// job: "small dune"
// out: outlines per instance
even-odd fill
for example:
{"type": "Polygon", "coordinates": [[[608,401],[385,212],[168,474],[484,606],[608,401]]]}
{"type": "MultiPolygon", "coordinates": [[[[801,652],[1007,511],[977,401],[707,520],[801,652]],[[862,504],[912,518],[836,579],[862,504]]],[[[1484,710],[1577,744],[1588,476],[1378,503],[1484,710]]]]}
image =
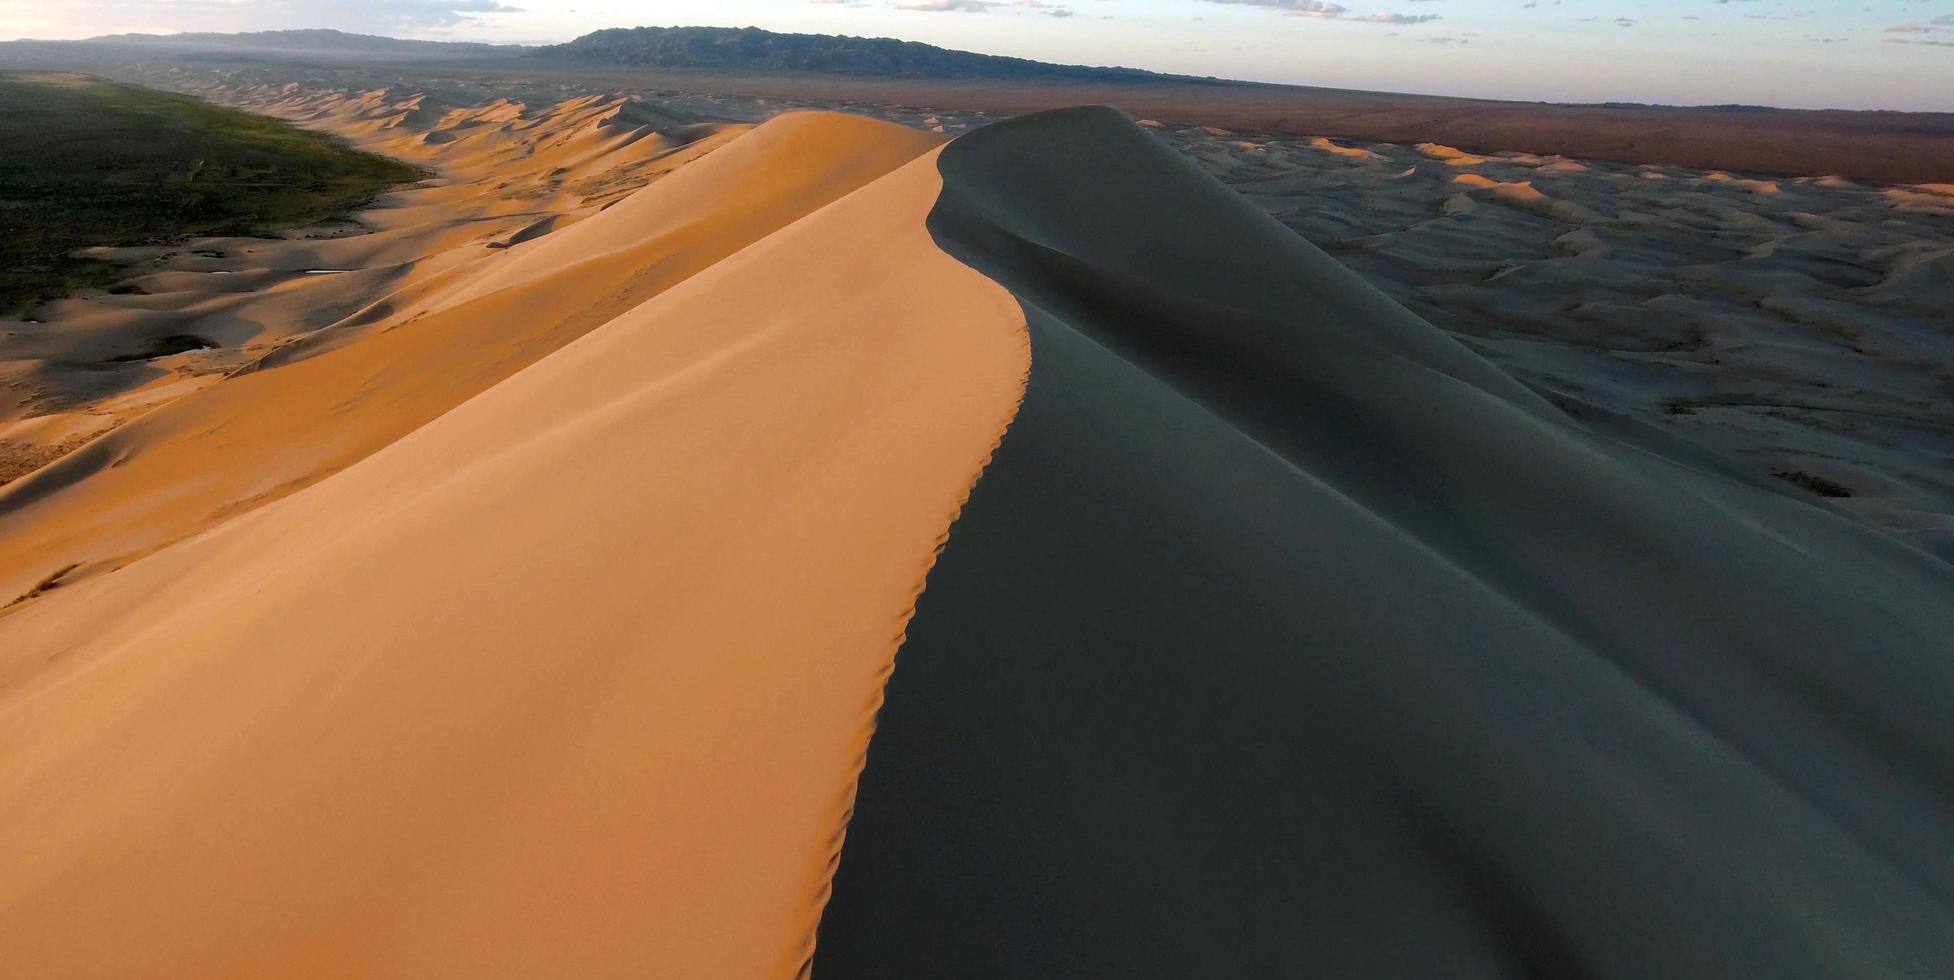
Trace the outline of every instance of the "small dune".
{"type": "Polygon", "coordinates": [[[1314,149],[1339,157],[1362,160],[1384,160],[1382,155],[1367,149],[1341,145],[1323,137],[1314,137],[1305,144],[1314,149]]]}
{"type": "Polygon", "coordinates": [[[1904,209],[1918,209],[1939,211],[1954,210],[1954,194],[1934,188],[1953,185],[1917,185],[1925,189],[1912,189],[1904,187],[1890,187],[1881,191],[1887,200],[1897,207],[1904,209]]]}
{"type": "Polygon", "coordinates": [[[1474,166],[1488,163],[1490,158],[1465,152],[1450,146],[1434,143],[1419,143],[1414,147],[1417,151],[1428,157],[1456,167],[1474,166]]]}
{"type": "Polygon", "coordinates": [[[1574,203],[1553,198],[1536,189],[1531,181],[1502,182],[1477,174],[1466,173],[1454,176],[1453,183],[1479,190],[1488,191],[1493,199],[1514,206],[1538,212],[1569,223],[1580,223],[1595,220],[1597,216],[1593,211],[1574,203]]]}
{"type": "Polygon", "coordinates": [[[1704,179],[1757,194],[1777,194],[1780,190],[1779,183],[1772,181],[1740,178],[1721,172],[1712,171],[1704,174],[1704,179]]]}

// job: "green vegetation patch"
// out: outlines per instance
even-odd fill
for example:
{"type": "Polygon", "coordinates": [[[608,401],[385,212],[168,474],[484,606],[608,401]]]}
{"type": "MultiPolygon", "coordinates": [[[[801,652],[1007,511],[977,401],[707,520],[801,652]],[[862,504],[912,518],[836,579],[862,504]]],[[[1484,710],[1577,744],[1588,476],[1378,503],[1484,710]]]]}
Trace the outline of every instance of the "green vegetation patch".
{"type": "Polygon", "coordinates": [[[188,97],[66,73],[0,72],[0,315],[17,314],[37,302],[114,280],[121,270],[108,263],[70,255],[87,246],[165,244],[194,236],[257,235],[343,216],[391,186],[427,176],[421,169],[378,155],[355,151],[335,138],[188,97]]]}

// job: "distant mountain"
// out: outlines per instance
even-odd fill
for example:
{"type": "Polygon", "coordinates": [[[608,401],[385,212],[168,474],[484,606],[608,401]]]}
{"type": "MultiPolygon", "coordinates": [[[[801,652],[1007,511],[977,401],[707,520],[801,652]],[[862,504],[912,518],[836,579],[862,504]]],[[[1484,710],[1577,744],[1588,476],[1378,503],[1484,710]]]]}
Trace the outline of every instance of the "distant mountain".
{"type": "Polygon", "coordinates": [[[1057,65],[1025,59],[951,50],[922,43],[885,38],[778,33],[755,28],[670,27],[639,27],[600,30],[566,43],[533,49],[532,58],[568,63],[623,65],[647,68],[775,73],[813,73],[911,79],[1009,79],[1124,80],[1166,79],[1175,77],[1130,68],[1057,65]]]}
{"type": "Polygon", "coordinates": [[[524,50],[521,46],[463,42],[444,42],[402,39],[323,29],[302,29],[237,33],[124,34],[100,36],[76,43],[93,45],[135,47],[160,51],[325,55],[344,57],[478,57],[504,55],[524,50]]]}
{"type": "Polygon", "coordinates": [[[960,79],[998,81],[1213,81],[1128,68],[1052,64],[1026,59],[953,50],[899,39],[770,32],[759,28],[638,27],[599,30],[565,43],[540,47],[400,39],[324,29],[307,29],[238,33],[116,34],[75,41],[21,41],[0,43],[0,58],[16,62],[38,60],[53,63],[82,50],[100,54],[136,52],[207,59],[440,60],[509,60],[570,66],[625,66],[637,68],[772,74],[813,74],[901,79],[960,79]]]}

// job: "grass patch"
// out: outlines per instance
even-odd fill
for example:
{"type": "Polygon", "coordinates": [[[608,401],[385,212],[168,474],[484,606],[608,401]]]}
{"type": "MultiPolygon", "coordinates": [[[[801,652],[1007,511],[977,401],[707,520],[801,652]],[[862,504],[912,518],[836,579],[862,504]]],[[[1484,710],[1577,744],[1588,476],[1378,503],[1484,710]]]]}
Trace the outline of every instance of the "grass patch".
{"type": "Polygon", "coordinates": [[[0,72],[0,247],[0,315],[18,315],[40,301],[111,282],[123,273],[116,265],[69,254],[87,246],[165,244],[196,236],[257,235],[343,216],[387,188],[428,176],[423,170],[389,158],[353,150],[334,137],[190,98],[68,73],[0,72]]]}

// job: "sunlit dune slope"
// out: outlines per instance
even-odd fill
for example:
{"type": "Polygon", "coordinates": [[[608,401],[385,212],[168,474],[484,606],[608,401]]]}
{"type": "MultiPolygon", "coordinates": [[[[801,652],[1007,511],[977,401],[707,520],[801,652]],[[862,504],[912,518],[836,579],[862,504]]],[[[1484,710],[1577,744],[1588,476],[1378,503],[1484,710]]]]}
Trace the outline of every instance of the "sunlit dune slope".
{"type": "Polygon", "coordinates": [[[387,302],[383,309],[304,336],[262,357],[263,369],[226,380],[146,414],[38,473],[0,490],[0,595],[15,596],[52,571],[80,562],[83,574],[112,566],[333,473],[403,435],[593,328],[935,146],[941,137],[855,117],[803,113],[780,117],[589,218],[506,250],[473,249],[477,255],[434,283],[387,302]]]}
{"type": "MultiPolygon", "coordinates": [[[[700,122],[609,95],[527,105],[500,100],[481,106],[431,107],[425,93],[382,90],[359,92],[208,83],[198,87],[212,98],[330,130],[362,147],[418,161],[432,176],[383,195],[354,219],[295,229],[278,238],[209,238],[173,245],[96,249],[95,256],[126,264],[130,277],[114,287],[47,303],[19,321],[0,320],[0,488],[99,435],[252,365],[307,354],[395,326],[418,315],[421,300],[501,256],[498,251],[568,227],[727,144],[752,127],[700,122]]],[[[109,557],[98,554],[88,560],[90,570],[109,557]]]]}
{"type": "MultiPolygon", "coordinates": [[[[921,150],[914,135],[856,121],[815,118],[748,137],[787,174],[823,139],[846,138],[846,177],[767,190],[764,169],[740,172],[759,186],[689,183],[723,208],[673,207],[671,229],[642,213],[644,233],[671,241],[641,258],[652,276],[690,266],[697,272],[498,384],[471,365],[480,394],[326,481],[115,571],[52,590],[0,620],[0,926],[10,971],[32,976],[792,976],[805,960],[884,676],[934,550],[1015,407],[1027,360],[1022,314],[1006,292],[939,251],[924,228],[940,184],[933,152],[795,222],[796,213],[921,150]],[[726,250],[741,228],[758,242],[713,264],[687,248],[726,250]]],[[[176,445],[247,426],[254,414],[307,422],[278,399],[321,388],[318,413],[437,413],[440,399],[459,400],[454,359],[508,357],[528,324],[601,306],[630,284],[570,267],[458,306],[475,324],[395,349],[373,340],[212,388],[278,387],[227,419],[127,427],[148,439],[122,469],[180,450],[183,466],[263,465],[263,443],[176,445]],[[328,365],[364,349],[379,352],[358,371],[328,365]],[[518,326],[484,333],[496,315],[518,326]]],[[[380,435],[392,420],[287,441],[292,456],[380,435]]],[[[164,498],[193,474],[163,469],[153,493],[164,498]]],[[[598,235],[602,215],[559,233],[598,235]]],[[[403,341],[431,328],[437,314],[397,332],[403,341]]]]}
{"type": "Polygon", "coordinates": [[[1954,568],[1780,488],[1748,484],[1701,455],[1593,409],[1538,400],[1111,112],[1090,109],[1015,120],[958,139],[941,156],[947,191],[930,220],[939,244],[1012,290],[1030,314],[1033,362],[1024,404],[947,542],[892,675],[816,951],[815,977],[1940,977],[1954,958],[1954,568]]]}

